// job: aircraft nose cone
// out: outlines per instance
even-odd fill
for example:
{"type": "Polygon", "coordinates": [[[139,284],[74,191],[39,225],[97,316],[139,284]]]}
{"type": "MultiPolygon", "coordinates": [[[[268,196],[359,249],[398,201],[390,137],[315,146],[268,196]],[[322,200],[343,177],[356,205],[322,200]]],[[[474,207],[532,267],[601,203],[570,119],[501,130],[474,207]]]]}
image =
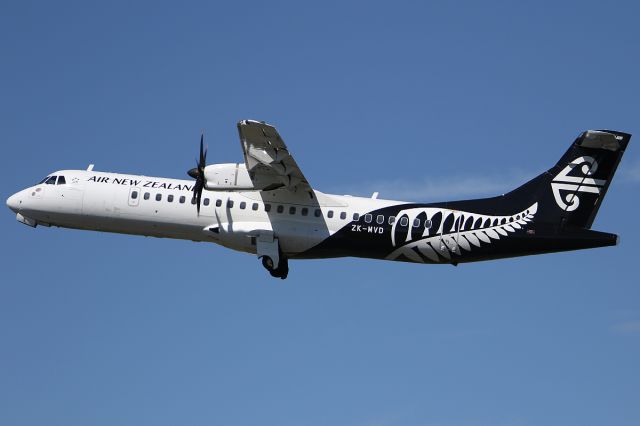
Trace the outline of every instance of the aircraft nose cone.
{"type": "Polygon", "coordinates": [[[19,209],[20,205],[20,201],[18,192],[9,197],[6,202],[7,206],[14,212],[17,213],[19,209]]]}

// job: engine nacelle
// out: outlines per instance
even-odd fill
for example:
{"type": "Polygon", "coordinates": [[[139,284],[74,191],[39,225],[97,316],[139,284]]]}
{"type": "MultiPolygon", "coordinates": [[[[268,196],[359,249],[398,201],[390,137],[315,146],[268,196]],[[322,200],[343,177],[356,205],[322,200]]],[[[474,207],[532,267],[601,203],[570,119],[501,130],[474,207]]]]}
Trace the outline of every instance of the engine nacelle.
{"type": "Polygon", "coordinates": [[[209,190],[253,190],[254,186],[247,170],[245,164],[235,163],[227,163],[223,164],[213,164],[205,167],[205,188],[209,190]]]}

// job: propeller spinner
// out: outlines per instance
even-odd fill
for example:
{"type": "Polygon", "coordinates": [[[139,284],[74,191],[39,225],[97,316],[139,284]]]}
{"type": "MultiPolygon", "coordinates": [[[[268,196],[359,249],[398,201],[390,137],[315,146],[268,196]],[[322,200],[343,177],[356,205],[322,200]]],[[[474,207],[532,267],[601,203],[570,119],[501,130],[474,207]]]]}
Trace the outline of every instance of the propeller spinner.
{"type": "Polygon", "coordinates": [[[188,175],[196,180],[195,184],[193,188],[193,196],[196,202],[198,215],[199,215],[201,203],[201,198],[202,192],[204,188],[205,182],[205,172],[207,151],[204,147],[203,140],[205,135],[201,134],[200,145],[200,153],[199,160],[196,167],[189,170],[188,175]]]}

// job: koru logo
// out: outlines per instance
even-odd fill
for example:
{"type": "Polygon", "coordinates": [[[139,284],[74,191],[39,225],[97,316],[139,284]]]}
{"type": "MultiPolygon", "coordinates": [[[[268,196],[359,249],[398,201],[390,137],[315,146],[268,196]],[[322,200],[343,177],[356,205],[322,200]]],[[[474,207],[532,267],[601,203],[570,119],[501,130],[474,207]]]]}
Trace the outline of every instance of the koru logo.
{"type": "Polygon", "coordinates": [[[559,207],[566,211],[570,212],[576,210],[580,203],[577,193],[582,192],[600,194],[602,187],[606,184],[606,180],[594,179],[590,177],[597,171],[598,165],[595,159],[589,156],[584,156],[575,159],[560,172],[553,180],[551,184],[552,190],[555,200],[559,207]],[[564,198],[561,194],[564,193],[564,198]]]}

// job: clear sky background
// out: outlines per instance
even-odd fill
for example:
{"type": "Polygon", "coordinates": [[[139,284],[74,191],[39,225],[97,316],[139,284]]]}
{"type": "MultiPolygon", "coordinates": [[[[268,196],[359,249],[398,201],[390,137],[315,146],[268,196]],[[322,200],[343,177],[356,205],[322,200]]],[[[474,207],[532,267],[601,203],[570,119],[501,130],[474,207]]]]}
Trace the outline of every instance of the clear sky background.
{"type": "MultiPolygon", "coordinates": [[[[0,297],[0,425],[407,425],[430,426],[515,425],[640,425],[640,282],[638,272],[640,141],[633,139],[593,227],[622,235],[619,247],[458,266],[426,266],[356,259],[293,261],[287,281],[272,279],[253,256],[202,243],[22,226],[7,208],[0,223],[2,242],[0,297]]],[[[275,124],[311,183],[321,191],[367,195],[378,189],[383,197],[435,201],[500,194],[554,164],[577,135],[585,129],[610,128],[638,134],[640,56],[637,2],[308,2],[34,2],[4,0],[0,6],[0,189],[5,198],[53,171],[96,164],[96,170],[185,178],[197,155],[199,132],[205,130],[210,162],[242,161],[235,122],[248,117],[275,124]]]]}

